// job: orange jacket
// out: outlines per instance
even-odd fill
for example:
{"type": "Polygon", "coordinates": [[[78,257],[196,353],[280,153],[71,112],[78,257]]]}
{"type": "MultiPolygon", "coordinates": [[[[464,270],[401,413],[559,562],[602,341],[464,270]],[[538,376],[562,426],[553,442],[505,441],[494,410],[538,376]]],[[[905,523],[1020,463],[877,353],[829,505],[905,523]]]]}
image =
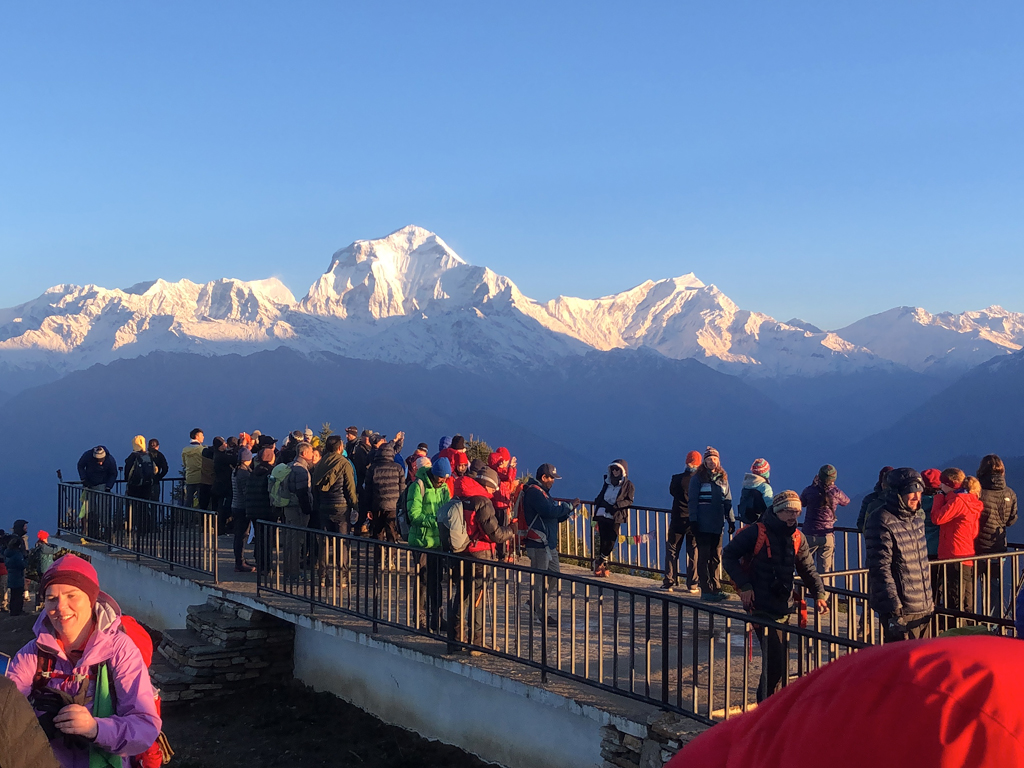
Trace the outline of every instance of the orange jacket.
{"type": "Polygon", "coordinates": [[[902,768],[922,766],[933,768],[1024,767],[1024,699],[1019,694],[1024,681],[1024,645],[1020,640],[985,636],[971,636],[894,643],[865,649],[844,657],[785,687],[751,712],[712,727],[686,747],[668,764],[668,768],[822,768],[902,768]]]}
{"type": "MultiPolygon", "coordinates": [[[[932,522],[939,526],[938,559],[943,560],[970,556],[975,554],[975,543],[979,530],[980,516],[984,506],[980,499],[967,492],[953,492],[945,494],[941,493],[935,496],[931,513],[932,522]]],[[[964,565],[973,566],[973,561],[966,561],[964,565]]]]}

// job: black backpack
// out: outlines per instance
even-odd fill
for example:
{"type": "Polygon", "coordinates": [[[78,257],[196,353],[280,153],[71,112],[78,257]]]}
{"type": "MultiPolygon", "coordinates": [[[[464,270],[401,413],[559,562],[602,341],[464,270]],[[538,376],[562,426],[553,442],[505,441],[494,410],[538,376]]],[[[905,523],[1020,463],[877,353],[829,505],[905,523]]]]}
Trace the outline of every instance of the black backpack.
{"type": "Polygon", "coordinates": [[[150,484],[153,482],[156,473],[152,457],[146,452],[136,452],[135,459],[127,479],[127,486],[135,488],[150,484]]]}

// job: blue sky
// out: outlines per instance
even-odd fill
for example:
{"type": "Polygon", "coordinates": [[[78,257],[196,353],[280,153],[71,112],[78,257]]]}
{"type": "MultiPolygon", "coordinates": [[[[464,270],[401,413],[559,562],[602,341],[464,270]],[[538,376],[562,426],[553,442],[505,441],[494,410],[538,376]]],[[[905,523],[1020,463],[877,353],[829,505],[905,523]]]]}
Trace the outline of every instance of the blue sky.
{"type": "Polygon", "coordinates": [[[1024,5],[1007,3],[659,3],[110,3],[5,4],[0,14],[0,307],[20,303],[61,281],[123,287],[149,278],[281,277],[299,296],[326,267],[334,249],[414,223],[436,231],[466,259],[508,275],[533,297],[610,294],[649,279],[694,272],[745,307],[833,328],[901,303],[956,311],[996,304],[1024,312],[1024,5]]]}

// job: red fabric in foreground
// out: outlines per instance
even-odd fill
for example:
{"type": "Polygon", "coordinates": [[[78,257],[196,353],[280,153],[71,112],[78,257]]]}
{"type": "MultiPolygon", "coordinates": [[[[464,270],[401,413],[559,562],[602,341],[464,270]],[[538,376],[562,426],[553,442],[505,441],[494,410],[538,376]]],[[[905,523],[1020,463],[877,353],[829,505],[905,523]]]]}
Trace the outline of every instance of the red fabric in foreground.
{"type": "Polygon", "coordinates": [[[669,768],[885,768],[923,768],[1024,767],[1024,642],[1016,639],[974,636],[903,642],[867,649],[843,658],[786,687],[755,710],[715,726],[688,745],[668,764],[669,768]]]}

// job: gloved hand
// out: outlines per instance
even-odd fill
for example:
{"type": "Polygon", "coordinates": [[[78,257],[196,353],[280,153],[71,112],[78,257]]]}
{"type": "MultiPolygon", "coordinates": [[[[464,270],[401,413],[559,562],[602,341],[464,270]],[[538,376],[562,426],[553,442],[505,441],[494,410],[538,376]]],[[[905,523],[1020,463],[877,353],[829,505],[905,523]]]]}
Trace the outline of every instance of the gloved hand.
{"type": "Polygon", "coordinates": [[[730,522],[728,525],[728,531],[730,536],[734,535],[736,530],[736,526],[734,522],[730,522]]]}
{"type": "Polygon", "coordinates": [[[896,615],[892,615],[888,618],[887,625],[887,631],[891,634],[904,636],[908,634],[908,627],[901,617],[896,615]]]}

